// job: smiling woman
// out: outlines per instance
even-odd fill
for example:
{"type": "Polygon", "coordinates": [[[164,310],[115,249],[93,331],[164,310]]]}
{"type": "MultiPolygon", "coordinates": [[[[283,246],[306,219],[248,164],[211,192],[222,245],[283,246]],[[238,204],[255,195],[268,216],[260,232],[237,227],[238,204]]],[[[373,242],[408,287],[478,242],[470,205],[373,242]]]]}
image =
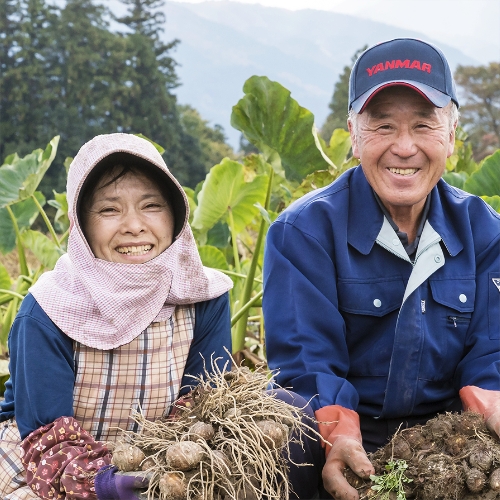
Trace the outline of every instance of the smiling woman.
{"type": "Polygon", "coordinates": [[[5,398],[0,407],[0,498],[18,499],[35,498],[135,499],[134,488],[147,486],[148,478],[123,476],[112,466],[112,453],[106,443],[114,441],[121,429],[138,431],[131,412],[138,411],[149,421],[168,415],[176,400],[188,392],[194,376],[204,373],[204,362],[216,357],[213,367],[229,362],[231,343],[228,291],[233,282],[220,273],[203,267],[188,222],[188,202],[183,190],[151,143],[132,134],[113,134],[96,137],[82,147],[69,168],[67,188],[68,212],[71,222],[67,254],[60,258],[53,271],[44,273],[24,300],[10,332],[10,380],[6,382],[5,398]]]}
{"type": "Polygon", "coordinates": [[[158,256],[172,244],[174,238],[175,216],[168,190],[160,187],[165,183],[159,183],[150,168],[140,169],[132,163],[128,165],[118,164],[99,172],[99,178],[84,188],[80,210],[83,230],[91,249],[97,258],[113,262],[131,263],[141,263],[146,262],[158,256]]]}

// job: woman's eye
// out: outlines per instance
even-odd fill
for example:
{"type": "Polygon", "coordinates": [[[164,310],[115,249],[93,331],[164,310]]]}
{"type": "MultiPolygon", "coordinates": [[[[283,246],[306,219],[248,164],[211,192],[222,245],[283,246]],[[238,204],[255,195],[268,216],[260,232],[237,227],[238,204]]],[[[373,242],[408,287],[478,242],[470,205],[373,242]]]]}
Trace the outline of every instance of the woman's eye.
{"type": "Polygon", "coordinates": [[[113,207],[107,207],[103,208],[98,212],[103,213],[113,213],[117,212],[117,209],[113,207]]]}

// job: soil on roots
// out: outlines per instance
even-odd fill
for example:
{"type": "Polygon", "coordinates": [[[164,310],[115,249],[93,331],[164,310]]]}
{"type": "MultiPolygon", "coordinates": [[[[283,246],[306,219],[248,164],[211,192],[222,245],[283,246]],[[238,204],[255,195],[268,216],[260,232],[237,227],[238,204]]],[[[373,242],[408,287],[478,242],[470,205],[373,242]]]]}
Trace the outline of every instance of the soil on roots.
{"type": "MultiPolygon", "coordinates": [[[[369,456],[374,466],[376,476],[385,476],[388,463],[404,459],[406,463],[405,477],[411,481],[403,483],[404,497],[408,499],[423,500],[487,500],[500,499],[500,440],[486,428],[481,415],[470,412],[459,413],[449,413],[440,415],[430,420],[424,425],[420,425],[397,432],[389,443],[369,456]]],[[[347,468],[345,475],[350,484],[358,490],[361,500],[383,498],[396,500],[397,493],[377,491],[371,488],[377,483],[370,480],[364,481],[347,468]]]]}
{"type": "Polygon", "coordinates": [[[320,435],[309,426],[313,422],[303,411],[277,398],[276,393],[267,391],[270,381],[268,372],[257,370],[253,372],[245,367],[236,367],[231,371],[220,371],[214,363],[212,373],[206,372],[203,377],[193,377],[196,387],[190,394],[189,401],[175,404],[175,411],[167,418],[148,422],[140,413],[133,416],[140,427],[139,433],[124,432],[113,450],[113,463],[123,471],[145,471],[151,479],[147,497],[162,500],[287,500],[291,494],[288,478],[288,464],[285,458],[289,453],[290,442],[302,443],[304,439],[321,439],[320,435]]]}

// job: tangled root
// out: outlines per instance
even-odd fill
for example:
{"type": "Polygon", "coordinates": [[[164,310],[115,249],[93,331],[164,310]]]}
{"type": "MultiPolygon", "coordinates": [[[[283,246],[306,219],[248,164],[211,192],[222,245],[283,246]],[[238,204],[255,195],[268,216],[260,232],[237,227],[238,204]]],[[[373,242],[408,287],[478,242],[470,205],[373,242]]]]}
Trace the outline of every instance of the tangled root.
{"type": "MultiPolygon", "coordinates": [[[[175,417],[151,421],[146,420],[139,412],[132,415],[141,430],[137,433],[124,431],[120,441],[142,450],[145,458],[136,465],[136,470],[146,470],[151,478],[147,497],[163,500],[188,500],[210,499],[219,500],[288,499],[291,493],[288,478],[287,458],[291,442],[302,444],[305,439],[322,439],[320,435],[308,425],[311,419],[300,409],[286,403],[267,390],[270,384],[269,373],[261,371],[251,371],[245,367],[237,367],[230,371],[220,370],[216,362],[212,360],[212,372],[205,371],[204,376],[194,377],[196,388],[190,393],[192,405],[175,407],[175,417]]],[[[296,464],[306,466],[311,464],[296,464]]]]}

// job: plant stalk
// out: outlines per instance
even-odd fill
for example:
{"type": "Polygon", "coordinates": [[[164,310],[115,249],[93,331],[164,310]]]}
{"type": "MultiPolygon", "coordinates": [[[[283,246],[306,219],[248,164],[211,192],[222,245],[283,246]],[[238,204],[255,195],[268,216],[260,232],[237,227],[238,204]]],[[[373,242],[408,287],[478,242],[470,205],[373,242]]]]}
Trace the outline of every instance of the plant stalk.
{"type": "MultiPolygon", "coordinates": [[[[249,303],[252,291],[254,287],[255,275],[260,254],[261,247],[265,236],[267,225],[266,219],[262,218],[256,243],[250,266],[244,286],[240,303],[245,305],[249,303]]],[[[245,313],[239,316],[239,321],[235,329],[233,336],[233,352],[238,352],[244,348],[245,338],[246,334],[249,308],[245,313]]],[[[264,209],[268,210],[270,202],[271,196],[274,171],[271,166],[270,171],[268,185],[264,209]]]]}
{"type": "Polygon", "coordinates": [[[12,222],[16,236],[16,243],[20,268],[20,275],[29,275],[29,270],[27,264],[26,257],[23,245],[22,245],[20,232],[18,224],[13,212],[9,205],[7,205],[6,208],[12,221],[12,222]]]}
{"type": "Polygon", "coordinates": [[[58,248],[62,248],[61,247],[59,240],[51,223],[45,211],[36,198],[34,194],[31,195],[31,196],[41,215],[52,237],[58,248]]]}
{"type": "Polygon", "coordinates": [[[236,271],[241,274],[241,267],[239,259],[239,254],[237,246],[237,237],[234,226],[234,220],[231,208],[228,212],[229,214],[229,223],[231,235],[233,253],[234,263],[236,271]]]}

